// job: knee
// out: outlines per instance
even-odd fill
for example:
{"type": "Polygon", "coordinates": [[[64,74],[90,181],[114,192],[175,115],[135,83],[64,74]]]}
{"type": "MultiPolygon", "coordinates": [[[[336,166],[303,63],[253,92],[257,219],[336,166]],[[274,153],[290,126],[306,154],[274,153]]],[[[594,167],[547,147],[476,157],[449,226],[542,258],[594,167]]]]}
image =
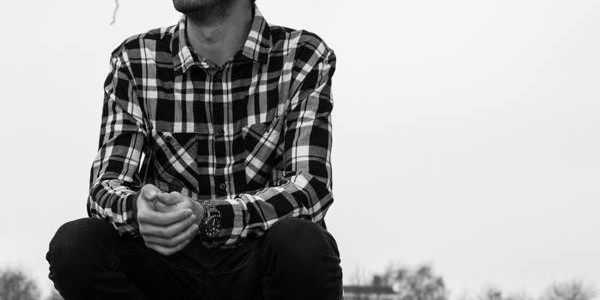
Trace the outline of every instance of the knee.
{"type": "Polygon", "coordinates": [[[288,295],[291,290],[295,293],[296,299],[340,299],[342,292],[342,274],[338,249],[334,239],[325,229],[311,222],[303,220],[290,218],[279,221],[268,230],[265,237],[263,255],[265,277],[264,282],[266,286],[270,287],[266,293],[288,295]]]}
{"type": "Polygon", "coordinates": [[[278,261],[289,265],[293,265],[310,268],[321,265],[325,257],[339,259],[339,252],[334,238],[325,229],[318,225],[305,220],[294,218],[289,218],[278,221],[267,232],[265,239],[266,246],[268,253],[279,257],[278,261]]]}
{"type": "Polygon", "coordinates": [[[79,257],[83,254],[90,252],[94,252],[98,244],[111,238],[116,233],[110,224],[100,219],[94,218],[84,218],[65,223],[59,228],[50,242],[49,253],[67,253],[72,258],[79,257]]]}
{"type": "Polygon", "coordinates": [[[46,258],[50,266],[50,272],[49,277],[55,284],[56,288],[60,291],[61,287],[68,286],[74,287],[79,285],[82,289],[88,282],[95,266],[104,262],[99,261],[104,253],[102,253],[108,243],[108,239],[112,238],[117,233],[110,224],[100,219],[92,218],[85,218],[68,222],[60,227],[50,242],[46,258]]]}

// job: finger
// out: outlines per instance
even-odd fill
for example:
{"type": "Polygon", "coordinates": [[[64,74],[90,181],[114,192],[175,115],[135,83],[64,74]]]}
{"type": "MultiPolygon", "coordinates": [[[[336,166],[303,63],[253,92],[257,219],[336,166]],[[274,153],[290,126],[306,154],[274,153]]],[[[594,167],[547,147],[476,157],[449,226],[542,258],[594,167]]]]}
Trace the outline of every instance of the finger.
{"type": "Polygon", "coordinates": [[[150,235],[147,235],[143,237],[145,241],[150,243],[159,245],[165,247],[174,247],[188,240],[193,239],[198,232],[198,225],[194,224],[186,230],[172,238],[163,238],[150,235]]]}
{"type": "Polygon", "coordinates": [[[188,240],[174,247],[166,247],[148,242],[145,242],[145,245],[149,248],[154,250],[166,256],[169,256],[181,250],[186,246],[189,244],[190,240],[188,240]]]}
{"type": "Polygon", "coordinates": [[[178,235],[193,225],[195,220],[195,216],[192,216],[180,222],[178,222],[168,226],[158,226],[151,224],[140,224],[140,233],[146,236],[153,236],[161,238],[165,238],[169,239],[178,235]]]}
{"type": "Polygon", "coordinates": [[[182,201],[178,203],[171,205],[166,204],[160,201],[156,201],[154,202],[155,206],[155,211],[162,212],[166,212],[184,209],[192,209],[192,211],[196,212],[196,210],[191,199],[183,197],[183,201],[182,201]]]}
{"type": "Polygon", "coordinates": [[[173,192],[169,193],[159,193],[156,199],[162,203],[166,205],[174,205],[179,203],[185,200],[185,198],[178,192],[173,192]]]}
{"type": "Polygon", "coordinates": [[[173,224],[183,220],[191,216],[193,213],[191,209],[186,209],[164,212],[159,212],[148,209],[138,211],[138,222],[141,224],[149,224],[165,226],[173,224]]]}
{"type": "Polygon", "coordinates": [[[140,224],[140,233],[144,236],[152,236],[165,239],[170,239],[182,233],[190,228],[194,225],[195,218],[193,216],[180,222],[167,226],[158,226],[150,224],[140,224]]]}
{"type": "Polygon", "coordinates": [[[151,184],[147,184],[143,186],[140,193],[144,200],[148,201],[152,201],[157,195],[161,194],[161,191],[155,186],[151,184]]]}
{"type": "Polygon", "coordinates": [[[160,212],[167,212],[176,210],[176,206],[166,205],[159,201],[156,201],[155,204],[155,209],[153,210],[160,212]]]}

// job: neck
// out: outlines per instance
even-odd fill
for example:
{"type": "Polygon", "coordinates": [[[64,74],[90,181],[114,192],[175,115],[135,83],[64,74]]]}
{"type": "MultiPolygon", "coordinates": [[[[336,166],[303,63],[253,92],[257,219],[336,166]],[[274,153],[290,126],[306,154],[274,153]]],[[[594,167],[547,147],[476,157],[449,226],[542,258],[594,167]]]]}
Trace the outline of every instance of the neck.
{"type": "Polygon", "coordinates": [[[246,0],[223,0],[218,4],[212,5],[204,9],[187,14],[186,34],[189,42],[196,53],[202,57],[211,60],[220,66],[232,58],[243,45],[248,35],[252,21],[252,4],[246,0]]]}

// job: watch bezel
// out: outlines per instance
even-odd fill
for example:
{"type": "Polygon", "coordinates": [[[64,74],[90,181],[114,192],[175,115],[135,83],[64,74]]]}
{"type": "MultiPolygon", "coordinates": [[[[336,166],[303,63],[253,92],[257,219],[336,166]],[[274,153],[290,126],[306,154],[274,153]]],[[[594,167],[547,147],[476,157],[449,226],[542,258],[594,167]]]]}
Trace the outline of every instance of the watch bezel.
{"type": "Polygon", "coordinates": [[[201,222],[201,228],[202,232],[205,236],[209,238],[213,238],[218,235],[221,229],[222,225],[221,219],[220,212],[214,205],[210,200],[200,202],[205,210],[205,218],[201,222]]]}

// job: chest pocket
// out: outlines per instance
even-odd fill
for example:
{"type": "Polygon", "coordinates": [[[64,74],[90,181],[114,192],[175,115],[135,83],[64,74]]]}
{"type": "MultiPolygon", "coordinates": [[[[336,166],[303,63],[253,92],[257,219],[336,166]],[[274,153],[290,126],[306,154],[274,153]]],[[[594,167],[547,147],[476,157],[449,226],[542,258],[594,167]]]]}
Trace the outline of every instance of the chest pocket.
{"type": "Polygon", "coordinates": [[[263,188],[273,177],[273,168],[277,169],[282,168],[283,142],[283,133],[284,117],[276,117],[271,121],[253,124],[243,128],[242,132],[246,154],[245,161],[245,170],[247,185],[248,188],[263,188]]]}
{"type": "Polygon", "coordinates": [[[170,191],[180,191],[183,189],[189,189],[197,193],[198,182],[197,179],[197,165],[195,157],[198,150],[198,133],[173,132],[167,131],[152,131],[151,145],[153,160],[152,166],[154,171],[150,172],[153,176],[153,181],[161,190],[170,191]]]}

